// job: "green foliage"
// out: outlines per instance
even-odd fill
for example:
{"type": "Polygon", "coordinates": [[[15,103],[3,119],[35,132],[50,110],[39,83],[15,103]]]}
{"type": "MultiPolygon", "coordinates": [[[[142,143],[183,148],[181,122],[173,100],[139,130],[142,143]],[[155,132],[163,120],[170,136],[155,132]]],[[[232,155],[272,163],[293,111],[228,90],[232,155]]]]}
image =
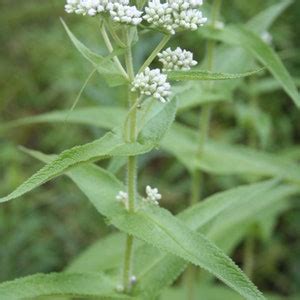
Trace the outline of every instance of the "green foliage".
{"type": "MultiPolygon", "coordinates": [[[[132,213],[127,212],[120,204],[112,201],[119,190],[122,190],[122,184],[108,172],[94,166],[86,166],[70,172],[70,177],[90,200],[100,213],[107,217],[109,221],[119,229],[129,234],[133,235],[158,248],[176,255],[194,264],[202,267],[212,273],[247,299],[265,299],[256,288],[230,259],[219,249],[201,234],[191,231],[181,222],[164,209],[149,205],[143,205],[143,201],[138,204],[139,208],[136,212],[132,213]],[[101,189],[98,188],[101,182],[101,189]]],[[[40,153],[39,158],[43,157],[40,153]]]]}
{"type": "Polygon", "coordinates": [[[266,44],[262,39],[250,30],[242,27],[233,26],[220,30],[206,31],[206,36],[210,38],[218,40],[235,45],[241,46],[248,51],[266,67],[278,81],[297,106],[298,108],[300,105],[300,97],[297,89],[290,75],[286,69],[278,55],[274,51],[271,47],[266,44]]]}
{"type": "Polygon", "coordinates": [[[19,279],[6,283],[0,285],[1,298],[4,300],[14,300],[28,298],[47,296],[66,296],[92,298],[99,297],[113,299],[131,299],[131,297],[116,292],[114,282],[106,276],[100,273],[68,274],[58,273],[54,274],[39,274],[19,279]]]}
{"type": "Polygon", "coordinates": [[[99,55],[93,52],[78,40],[75,36],[70,30],[66,24],[63,20],[61,20],[64,27],[66,31],[72,42],[80,53],[89,61],[90,61],[97,70],[105,79],[110,86],[114,87],[127,82],[127,80],[122,73],[117,67],[115,63],[111,61],[112,55],[115,56],[125,51],[123,50],[112,54],[106,58],[99,55]]]}
{"type": "Polygon", "coordinates": [[[170,80],[180,81],[193,80],[223,80],[236,79],[250,76],[254,75],[262,70],[263,69],[259,69],[259,70],[252,71],[241,74],[235,74],[219,73],[215,73],[208,71],[197,70],[187,71],[172,71],[168,72],[168,77],[169,75],[170,80]]]}
{"type": "MultiPolygon", "coordinates": [[[[149,26],[145,21],[138,27],[113,22],[108,14],[99,19],[72,15],[61,25],[58,18],[63,9],[61,1],[55,0],[50,5],[30,0],[23,4],[13,0],[4,2],[0,15],[2,50],[0,60],[1,99],[0,158],[3,177],[1,183],[0,232],[3,242],[0,248],[0,281],[9,280],[0,284],[0,299],[146,299],[266,299],[296,299],[299,294],[299,278],[296,234],[299,224],[298,201],[300,176],[299,167],[299,91],[299,31],[294,24],[299,18],[300,4],[292,1],[240,1],[224,2],[218,14],[219,0],[204,4],[204,15],[209,17],[208,24],[194,33],[180,32],[171,39],[158,29],[149,26]],[[157,67],[156,50],[162,34],[163,38],[159,47],[185,47],[193,52],[199,67],[186,71],[171,71],[166,74],[173,88],[167,104],[131,91],[131,82],[145,60],[151,69],[157,67]],[[162,197],[159,206],[154,205],[142,190],[149,185],[158,187],[162,197]],[[16,150],[21,143],[23,152],[47,163],[39,171],[27,157],[16,150]],[[92,66],[92,70],[67,44],[66,34],[79,52],[92,66]],[[116,201],[119,191],[126,191],[128,200],[116,201]],[[50,180],[65,174],[71,181],[62,178],[53,184],[50,180]],[[198,267],[191,276],[189,263],[198,267]],[[269,34],[273,37],[268,42],[262,39],[269,34]],[[218,19],[225,22],[224,28],[219,27],[218,19]],[[297,107],[287,101],[289,96],[297,107]],[[72,32],[84,39],[84,44],[72,32]],[[38,194],[31,192],[40,186],[38,194]],[[44,149],[39,152],[27,148],[44,149]],[[61,153],[47,156],[43,153],[61,153]],[[20,185],[26,176],[30,178],[20,185]]],[[[141,10],[147,1],[134,1],[141,10]]]]}

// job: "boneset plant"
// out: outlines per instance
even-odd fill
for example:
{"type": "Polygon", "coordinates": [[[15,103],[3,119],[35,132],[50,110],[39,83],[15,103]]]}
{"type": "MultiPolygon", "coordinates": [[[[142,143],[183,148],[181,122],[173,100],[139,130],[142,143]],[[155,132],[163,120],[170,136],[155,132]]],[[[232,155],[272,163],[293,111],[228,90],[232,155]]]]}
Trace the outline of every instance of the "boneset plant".
{"type": "MultiPolygon", "coordinates": [[[[76,48],[94,67],[111,87],[124,86],[127,92],[128,109],[120,108],[113,111],[114,118],[110,118],[111,111],[97,108],[90,110],[90,114],[79,110],[70,115],[70,120],[97,126],[111,130],[100,139],[65,151],[58,155],[46,155],[40,152],[24,149],[27,153],[47,164],[9,195],[0,200],[6,202],[19,197],[57,176],[65,174],[75,183],[107,221],[126,235],[114,233],[90,249],[71,264],[63,273],[41,274],[30,276],[0,285],[1,299],[19,299],[45,296],[92,297],[119,299],[155,299],[182,274],[189,264],[200,267],[209,272],[246,299],[266,299],[263,295],[226,253],[241,238],[234,239],[237,227],[243,235],[247,234],[247,227],[254,219],[259,222],[259,214],[279,201],[297,193],[300,173],[294,166],[271,155],[206,141],[212,103],[233,96],[235,81],[226,81],[256,75],[262,68],[252,69],[253,57],[271,72],[294,102],[299,106],[299,94],[290,76],[278,56],[259,36],[267,29],[288,3],[281,3],[269,9],[243,27],[231,26],[220,27],[218,22],[221,0],[215,0],[211,9],[211,20],[201,13],[202,0],[131,1],[127,0],[68,0],[64,8],[67,13],[80,15],[98,19],[103,40],[109,53],[106,57],[95,53],[79,41],[63,21],[64,28],[76,48]],[[175,216],[159,205],[163,195],[149,182],[146,187],[139,187],[138,168],[138,157],[157,150],[158,146],[173,155],[191,173],[192,189],[192,206],[175,216]],[[235,188],[212,196],[200,203],[200,178],[203,171],[220,174],[242,174],[277,178],[235,188]],[[192,31],[208,39],[207,56],[202,65],[208,67],[203,70],[191,51],[184,49],[176,36],[183,32],[189,35],[192,31]],[[140,67],[134,61],[134,47],[139,47],[139,37],[145,34],[159,35],[161,40],[140,67]],[[197,132],[175,121],[176,111],[204,104],[200,117],[200,128],[197,132]],[[216,40],[230,44],[232,48],[223,49],[236,52],[225,64],[230,73],[213,72],[216,40]],[[119,169],[126,165],[126,180],[120,181],[114,173],[97,166],[94,162],[107,159],[117,164],[119,169]],[[206,81],[225,80],[221,90],[206,81]],[[232,59],[240,59],[240,69],[232,70],[232,59]],[[169,46],[170,39],[175,46],[169,46]]],[[[64,112],[23,121],[23,123],[66,120],[64,112]]],[[[186,295],[191,299],[207,289],[200,289],[186,295]]],[[[198,285],[197,277],[193,275],[187,279],[198,285]]],[[[210,289],[218,289],[210,280],[210,289]]],[[[181,290],[169,290],[182,296],[181,290]]]]}

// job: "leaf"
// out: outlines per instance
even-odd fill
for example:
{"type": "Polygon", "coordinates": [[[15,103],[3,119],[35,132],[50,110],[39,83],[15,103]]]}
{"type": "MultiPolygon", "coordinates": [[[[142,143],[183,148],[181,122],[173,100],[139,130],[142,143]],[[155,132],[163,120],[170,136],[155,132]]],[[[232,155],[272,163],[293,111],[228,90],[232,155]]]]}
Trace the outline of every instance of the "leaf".
{"type": "Polygon", "coordinates": [[[55,123],[62,122],[80,124],[87,125],[91,125],[107,129],[111,129],[115,127],[120,126],[124,121],[126,113],[126,110],[120,107],[105,106],[103,107],[99,107],[81,108],[73,110],[69,115],[69,110],[61,111],[55,111],[48,113],[35,116],[28,117],[3,124],[1,129],[5,130],[16,127],[26,125],[42,123],[55,123]]]}
{"type": "MultiPolygon", "coordinates": [[[[207,227],[209,231],[209,224],[217,218],[224,221],[226,216],[226,211],[231,211],[238,216],[242,205],[247,212],[247,205],[255,200],[255,205],[258,206],[256,213],[259,209],[263,199],[272,191],[275,191],[267,198],[271,199],[274,194],[282,188],[277,189],[275,181],[268,181],[260,183],[238,187],[227,191],[216,194],[210,197],[181,213],[178,216],[190,229],[197,230],[207,227]]],[[[138,282],[134,289],[134,295],[142,295],[151,299],[155,297],[161,289],[169,285],[180,275],[187,265],[187,263],[177,257],[167,254],[154,252],[150,253],[150,257],[145,258],[143,255],[146,247],[143,247],[137,251],[136,256],[142,255],[144,261],[143,268],[137,272],[138,282]]],[[[232,236],[230,230],[223,231],[222,240],[217,239],[217,242],[221,241],[232,236]]],[[[265,207],[272,205],[282,196],[287,196],[287,194],[278,193],[279,197],[273,198],[274,202],[269,202],[265,207]]],[[[236,223],[231,229],[239,229],[244,222],[241,217],[240,223],[236,223]]],[[[288,191],[288,196],[292,194],[292,188],[294,193],[300,190],[293,187],[288,191]]],[[[222,231],[222,222],[218,222],[218,228],[222,231]]],[[[207,234],[206,229],[203,233],[207,234]]],[[[255,211],[251,210],[252,214],[255,211]]]]}
{"type": "Polygon", "coordinates": [[[118,68],[114,62],[109,59],[126,50],[119,50],[115,53],[111,54],[108,59],[97,54],[92,51],[88,48],[81,42],[78,40],[68,27],[65,22],[61,19],[61,21],[69,37],[74,45],[77,49],[82,55],[84,57],[93,65],[104,78],[109,85],[113,87],[127,83],[127,78],[123,74],[118,68]]]}
{"type": "Polygon", "coordinates": [[[46,182],[83,163],[99,160],[113,156],[122,156],[137,155],[148,152],[153,148],[153,144],[126,143],[116,134],[109,132],[102,138],[90,143],[83,145],[74,147],[74,148],[64,151],[55,159],[53,161],[46,165],[22,184],[14,191],[6,197],[0,199],[0,203],[9,201],[21,196],[46,182]]]}
{"type": "Polygon", "coordinates": [[[37,297],[48,296],[68,296],[90,298],[101,297],[117,299],[134,299],[127,295],[118,293],[115,291],[116,285],[110,278],[100,273],[76,273],[72,274],[56,273],[50,274],[39,274],[18,279],[0,284],[0,290],[1,300],[14,300],[37,297]]]}
{"type": "MultiPolygon", "coordinates": [[[[242,73],[248,70],[256,67],[253,56],[239,45],[235,46],[230,45],[226,44],[221,44],[220,46],[216,46],[215,52],[214,61],[215,70],[219,72],[242,73]]],[[[284,2],[277,3],[269,7],[251,19],[246,26],[250,30],[251,30],[260,35],[264,32],[268,31],[273,23],[279,16],[286,7],[286,4],[291,2],[289,0],[284,2]]],[[[214,83],[214,89],[218,88],[222,93],[231,94],[234,90],[234,89],[238,88],[241,80],[228,80],[226,81],[219,81],[214,83]]],[[[207,26],[204,26],[198,33],[201,35],[205,33],[207,26]]],[[[203,93],[199,94],[198,95],[196,91],[193,97],[198,96],[198,99],[201,98],[203,93]]],[[[190,98],[190,93],[185,98],[190,98]]]]}
{"type": "MultiPolygon", "coordinates": [[[[206,285],[199,283],[195,288],[195,299],[216,300],[222,299],[237,300],[241,300],[244,299],[227,288],[216,285],[206,285]]],[[[176,300],[180,300],[185,299],[185,298],[187,294],[187,290],[183,288],[173,288],[167,290],[162,293],[161,299],[164,300],[170,300],[168,299],[176,300]]]]}
{"type": "Polygon", "coordinates": [[[250,30],[258,34],[267,31],[277,18],[282,14],[285,9],[293,3],[293,1],[291,0],[284,0],[269,7],[261,12],[255,16],[247,23],[246,27],[250,30]]]}
{"type": "Polygon", "coordinates": [[[262,68],[259,69],[239,74],[222,73],[218,73],[207,71],[201,70],[179,71],[172,71],[168,72],[168,79],[177,81],[196,80],[223,80],[236,79],[251,76],[258,73],[264,69],[262,68]]]}
{"type": "Polygon", "coordinates": [[[291,98],[298,107],[300,106],[300,99],[298,91],[295,85],[293,80],[282,62],[279,57],[272,48],[268,45],[256,34],[250,30],[242,27],[236,26],[229,26],[221,30],[208,30],[202,31],[206,36],[210,38],[242,47],[250,53],[264,65],[272,74],[278,81],[286,92],[291,98]]]}
{"type": "Polygon", "coordinates": [[[206,104],[211,103],[225,102],[226,101],[228,102],[232,100],[232,94],[223,89],[223,90],[216,87],[212,90],[207,88],[200,84],[195,84],[190,81],[188,81],[183,84],[179,86],[172,87],[172,92],[178,100],[178,109],[180,112],[197,106],[206,104]]]}
{"type": "MultiPolygon", "coordinates": [[[[143,127],[138,139],[141,143],[145,143],[147,141],[157,145],[164,136],[169,129],[175,119],[176,112],[177,108],[177,101],[174,99],[171,101],[162,108],[160,108],[159,112],[152,114],[151,119],[147,120],[145,126],[143,127]]],[[[155,103],[162,107],[161,103],[155,103]]]]}
{"type": "Polygon", "coordinates": [[[250,149],[240,146],[227,145],[219,142],[208,141],[200,158],[196,156],[197,144],[197,135],[195,131],[178,124],[174,124],[161,143],[162,148],[176,156],[187,168],[188,170],[192,171],[199,168],[207,172],[217,174],[224,175],[235,174],[280,177],[293,182],[300,182],[300,171],[295,165],[282,157],[250,149]],[[177,142],[180,139],[180,143],[177,142]]]}
{"type": "Polygon", "coordinates": [[[255,197],[251,200],[248,199],[247,201],[237,202],[234,209],[226,209],[216,218],[214,220],[205,233],[216,242],[221,243],[225,235],[229,234],[230,230],[235,227],[238,228],[240,224],[251,223],[249,224],[257,223],[260,219],[262,217],[275,207],[283,200],[281,199],[286,199],[298,193],[299,193],[299,187],[290,185],[281,184],[275,188],[271,189],[265,193],[264,197],[259,199],[255,197]]]}
{"type": "MultiPolygon", "coordinates": [[[[169,252],[205,269],[209,271],[220,279],[247,299],[265,299],[262,295],[236,265],[219,249],[202,235],[192,231],[181,221],[162,208],[151,205],[143,205],[142,201],[138,203],[138,210],[133,213],[129,213],[119,202],[112,201],[119,190],[125,189],[122,185],[113,175],[93,165],[78,168],[68,173],[71,178],[89,199],[101,214],[105,215],[110,221],[115,226],[121,230],[138,238],[164,251],[169,252]]],[[[44,155],[40,154],[39,159],[44,155]]]]}

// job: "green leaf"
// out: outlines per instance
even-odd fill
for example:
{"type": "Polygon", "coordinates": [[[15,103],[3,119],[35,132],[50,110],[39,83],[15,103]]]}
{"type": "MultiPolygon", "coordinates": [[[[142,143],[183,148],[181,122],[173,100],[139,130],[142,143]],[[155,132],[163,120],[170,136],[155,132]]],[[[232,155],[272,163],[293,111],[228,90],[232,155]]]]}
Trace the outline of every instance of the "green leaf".
{"type": "Polygon", "coordinates": [[[55,124],[61,122],[66,124],[71,123],[87,125],[91,125],[107,129],[111,129],[115,127],[120,126],[124,121],[126,113],[126,110],[120,107],[105,106],[103,107],[95,107],[74,109],[70,114],[69,110],[61,111],[55,111],[48,113],[24,118],[6,123],[2,125],[0,130],[5,130],[16,127],[21,126],[33,124],[46,123],[53,123],[55,124]]]}
{"type": "Polygon", "coordinates": [[[274,209],[283,199],[287,199],[293,195],[299,193],[299,187],[290,185],[281,184],[275,188],[271,189],[264,194],[263,198],[259,198],[255,197],[251,200],[247,199],[246,201],[237,202],[234,209],[227,209],[222,212],[217,218],[215,218],[206,231],[207,236],[215,241],[219,244],[222,245],[225,236],[230,233],[232,228],[238,228],[242,224],[251,224],[260,222],[260,218],[264,218],[264,215],[268,214],[270,210],[274,209]]]}
{"type": "Polygon", "coordinates": [[[52,296],[68,296],[89,298],[102,297],[113,299],[134,299],[127,295],[122,294],[115,292],[116,283],[106,276],[100,273],[76,273],[72,274],[60,273],[53,273],[51,274],[39,274],[18,279],[0,284],[0,290],[1,300],[10,300],[27,299],[35,297],[52,296]]]}
{"type": "Polygon", "coordinates": [[[213,90],[208,88],[201,84],[195,84],[190,81],[188,81],[183,84],[179,86],[175,86],[172,88],[172,92],[178,100],[178,110],[181,111],[187,110],[196,106],[205,104],[223,102],[227,101],[228,102],[232,100],[232,95],[226,90],[222,90],[216,87],[213,90]]]}
{"type": "Polygon", "coordinates": [[[285,9],[293,3],[293,1],[291,0],[284,0],[269,7],[258,14],[249,21],[246,26],[248,29],[256,33],[262,33],[268,30],[277,18],[282,14],[285,9]]]}
{"type": "MultiPolygon", "coordinates": [[[[214,60],[215,62],[214,64],[217,71],[221,72],[240,73],[244,72],[250,69],[255,67],[253,56],[247,51],[243,49],[240,45],[234,46],[226,44],[221,45],[216,47],[214,60]]],[[[260,13],[251,19],[246,26],[250,30],[251,30],[260,35],[264,32],[268,31],[273,23],[280,15],[286,7],[286,5],[290,3],[290,1],[284,1],[271,6],[264,10],[260,13]]],[[[231,80],[229,81],[219,81],[214,84],[214,88],[218,88],[222,93],[231,93],[240,85],[240,80],[231,80]]],[[[207,26],[204,26],[199,32],[200,35],[205,33],[207,26]]],[[[203,93],[197,94],[199,99],[200,94],[202,98],[203,93]]]]}
{"type": "MultiPolygon", "coordinates": [[[[91,165],[77,168],[68,173],[71,178],[89,199],[101,214],[105,215],[110,221],[114,225],[121,230],[138,238],[164,251],[171,253],[184,259],[209,271],[229,286],[248,299],[265,299],[262,295],[230,258],[226,256],[223,252],[202,235],[194,232],[187,227],[183,222],[173,216],[165,209],[151,205],[145,205],[143,201],[138,202],[138,209],[135,213],[130,213],[119,203],[113,200],[118,191],[124,189],[123,185],[111,174],[96,166],[91,165]]],[[[40,159],[43,154],[39,154],[40,159]]]]}
{"type": "Polygon", "coordinates": [[[227,145],[223,143],[208,141],[200,158],[196,156],[197,148],[197,133],[193,130],[178,124],[174,124],[160,144],[163,149],[173,154],[186,166],[188,170],[192,171],[198,168],[207,172],[216,174],[225,175],[233,174],[252,175],[272,177],[280,177],[293,182],[300,182],[300,171],[293,163],[279,156],[253,150],[240,146],[227,145]],[[180,139],[180,143],[176,142],[180,139]]]}
{"type": "Polygon", "coordinates": [[[300,106],[300,99],[298,91],[295,85],[293,80],[279,57],[272,48],[268,45],[256,34],[250,30],[242,27],[234,26],[229,26],[222,30],[208,30],[202,31],[207,37],[242,47],[250,53],[267,68],[278,81],[286,92],[291,98],[298,107],[300,106]]]}
{"type": "MultiPolygon", "coordinates": [[[[269,181],[240,187],[216,194],[210,197],[181,213],[177,216],[190,228],[196,230],[207,228],[204,232],[206,234],[210,223],[217,218],[223,221],[228,210],[238,215],[241,209],[242,203],[244,206],[244,210],[247,211],[247,205],[253,201],[258,205],[258,210],[265,197],[272,191],[277,192],[276,181],[269,181]]],[[[161,289],[169,285],[180,275],[187,265],[185,261],[169,254],[153,252],[148,255],[151,257],[143,257],[147,247],[143,247],[137,251],[136,256],[141,256],[144,263],[142,268],[137,272],[138,282],[134,289],[134,295],[142,295],[151,299],[155,297],[161,289]]],[[[225,231],[223,234],[223,239],[231,236],[231,232],[225,231]]],[[[241,222],[236,224],[235,228],[240,228],[243,223],[241,217],[241,222]]],[[[279,197],[273,200],[276,202],[280,196],[286,196],[279,192],[279,197]]],[[[223,229],[221,222],[218,224],[221,231],[223,229]]],[[[299,190],[293,188],[294,193],[299,190]]],[[[251,211],[256,214],[258,212],[253,210],[251,211]]],[[[273,205],[269,201],[268,206],[273,205]]],[[[291,194],[291,190],[289,190],[289,195],[291,194]]],[[[269,198],[270,200],[273,193],[269,198]]]]}
{"type": "Polygon", "coordinates": [[[71,149],[64,151],[55,159],[37,172],[10,194],[4,198],[0,198],[0,203],[9,201],[21,196],[48,181],[79,165],[80,164],[98,160],[113,156],[126,156],[143,154],[149,151],[153,148],[153,144],[127,143],[125,143],[119,135],[109,132],[103,137],[91,143],[75,147],[71,149]]]}
{"type": "Polygon", "coordinates": [[[147,119],[144,127],[139,135],[138,139],[141,143],[150,142],[156,144],[158,144],[165,135],[168,130],[175,119],[177,107],[177,101],[174,99],[164,106],[156,100],[154,98],[156,105],[160,107],[159,112],[153,112],[148,121],[147,119]]]}
{"type": "Polygon", "coordinates": [[[168,72],[168,79],[177,81],[196,80],[223,80],[236,79],[251,76],[258,73],[264,69],[260,67],[260,69],[243,73],[239,74],[219,73],[218,73],[202,70],[179,71],[172,71],[168,72]]]}
{"type": "Polygon", "coordinates": [[[93,65],[104,78],[109,85],[113,87],[127,83],[127,79],[112,60],[110,59],[125,50],[119,50],[115,53],[113,53],[107,58],[104,57],[95,53],[88,48],[81,42],[78,40],[68,27],[65,22],[61,18],[61,21],[69,37],[74,45],[81,54],[93,65]]]}
{"type": "MultiPolygon", "coordinates": [[[[227,288],[216,285],[205,285],[200,283],[196,285],[195,290],[195,294],[196,298],[194,299],[216,300],[226,299],[231,300],[240,300],[244,299],[227,288]]],[[[185,299],[187,294],[187,290],[183,288],[174,288],[166,290],[162,293],[161,298],[163,300],[170,300],[168,299],[176,300],[180,300],[185,299]]]]}

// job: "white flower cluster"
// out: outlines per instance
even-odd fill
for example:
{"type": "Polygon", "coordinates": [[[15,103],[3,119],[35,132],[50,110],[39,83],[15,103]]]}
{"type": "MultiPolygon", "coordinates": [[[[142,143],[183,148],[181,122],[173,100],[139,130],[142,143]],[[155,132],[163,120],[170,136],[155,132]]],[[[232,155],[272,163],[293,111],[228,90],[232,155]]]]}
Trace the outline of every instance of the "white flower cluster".
{"type": "Polygon", "coordinates": [[[148,185],[146,188],[147,199],[143,199],[148,202],[152,203],[156,205],[159,205],[159,199],[160,201],[162,197],[160,193],[159,193],[157,188],[150,188],[152,187],[148,185]]]}
{"type": "Polygon", "coordinates": [[[85,15],[94,16],[100,13],[105,13],[105,12],[109,13],[113,21],[123,23],[135,25],[139,24],[142,20],[141,16],[142,12],[137,9],[136,6],[129,6],[129,0],[67,0],[65,7],[65,11],[68,13],[73,13],[85,15]]]}
{"type": "Polygon", "coordinates": [[[167,71],[178,70],[182,70],[186,71],[191,69],[190,68],[198,64],[197,63],[193,58],[193,53],[189,51],[182,49],[178,47],[174,50],[168,48],[162,52],[158,54],[159,60],[163,65],[163,69],[161,69],[165,72],[167,71]]]}
{"type": "Polygon", "coordinates": [[[176,30],[180,29],[185,30],[196,30],[205,23],[206,23],[207,19],[202,16],[202,12],[198,8],[203,4],[203,0],[167,0],[161,4],[161,0],[150,0],[148,5],[145,9],[145,14],[143,17],[146,21],[156,27],[161,28],[167,31],[171,34],[175,34],[176,30]]]}
{"type": "MultiPolygon", "coordinates": [[[[145,190],[146,192],[147,197],[142,199],[144,200],[144,201],[152,204],[159,205],[159,199],[160,201],[162,197],[157,188],[150,188],[152,187],[148,185],[145,190]]],[[[119,191],[117,195],[116,196],[116,200],[119,202],[124,204],[127,209],[128,207],[128,195],[127,193],[123,191],[119,191]]],[[[136,278],[134,275],[131,280],[133,284],[134,283],[136,282],[136,278]]]]}
{"type": "Polygon", "coordinates": [[[161,69],[155,69],[151,70],[148,66],[144,72],[137,74],[132,84],[132,92],[139,91],[143,95],[152,96],[161,102],[164,103],[168,102],[168,98],[171,94],[171,87],[167,79],[167,75],[161,73],[161,69]]]}

